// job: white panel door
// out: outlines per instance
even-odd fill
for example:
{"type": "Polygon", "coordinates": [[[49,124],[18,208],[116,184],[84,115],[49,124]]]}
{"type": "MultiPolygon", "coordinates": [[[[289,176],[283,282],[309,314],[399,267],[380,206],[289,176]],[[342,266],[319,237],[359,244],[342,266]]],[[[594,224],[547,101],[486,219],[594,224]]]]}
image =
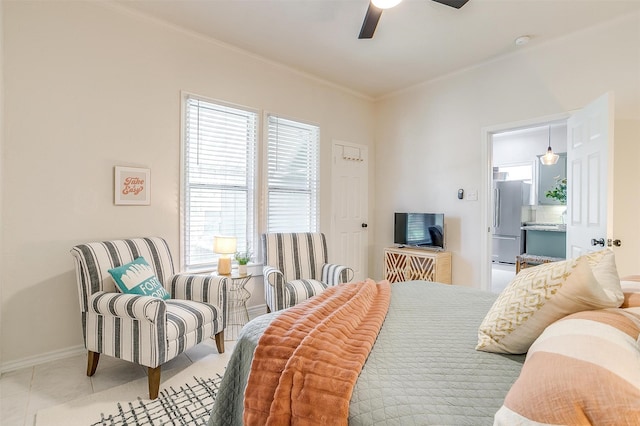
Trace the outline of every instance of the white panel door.
{"type": "Polygon", "coordinates": [[[351,267],[355,274],[353,280],[358,281],[364,280],[367,276],[368,240],[367,216],[368,208],[368,150],[366,146],[334,141],[332,151],[332,199],[333,211],[332,232],[330,244],[334,256],[330,256],[330,261],[351,267]]]}
{"type": "Polygon", "coordinates": [[[567,237],[567,258],[577,257],[586,252],[598,250],[605,246],[608,238],[613,237],[613,156],[614,140],[613,136],[614,114],[613,94],[607,93],[574,114],[569,118],[567,128],[567,237]]]}

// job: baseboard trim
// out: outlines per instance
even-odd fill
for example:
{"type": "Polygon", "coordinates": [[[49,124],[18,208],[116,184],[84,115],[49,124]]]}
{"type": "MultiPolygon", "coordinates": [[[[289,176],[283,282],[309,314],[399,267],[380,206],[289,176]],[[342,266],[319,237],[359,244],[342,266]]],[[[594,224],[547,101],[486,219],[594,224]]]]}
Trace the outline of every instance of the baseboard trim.
{"type": "Polygon", "coordinates": [[[4,373],[34,366],[48,362],[82,354],[86,352],[84,345],[79,345],[63,349],[49,352],[39,355],[25,358],[18,360],[3,363],[0,367],[0,373],[4,373]]]}

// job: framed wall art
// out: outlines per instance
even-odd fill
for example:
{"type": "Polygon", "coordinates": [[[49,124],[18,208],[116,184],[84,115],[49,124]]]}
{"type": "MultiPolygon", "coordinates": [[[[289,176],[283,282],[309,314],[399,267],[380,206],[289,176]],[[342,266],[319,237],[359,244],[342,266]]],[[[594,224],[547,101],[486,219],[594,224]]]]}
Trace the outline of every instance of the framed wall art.
{"type": "Polygon", "coordinates": [[[117,205],[150,205],[150,169],[144,168],[139,168],[115,166],[114,181],[114,203],[117,205]]]}

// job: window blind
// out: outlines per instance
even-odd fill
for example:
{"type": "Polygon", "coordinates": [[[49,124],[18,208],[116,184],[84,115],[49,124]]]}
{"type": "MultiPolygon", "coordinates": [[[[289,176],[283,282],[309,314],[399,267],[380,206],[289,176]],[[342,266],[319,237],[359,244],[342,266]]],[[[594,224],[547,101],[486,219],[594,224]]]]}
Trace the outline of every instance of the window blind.
{"type": "Polygon", "coordinates": [[[319,201],[319,127],[278,117],[274,115],[268,115],[267,182],[267,232],[317,232],[319,227],[319,201]]]}
{"type": "Polygon", "coordinates": [[[257,113],[250,111],[214,103],[193,97],[187,97],[186,104],[184,146],[183,230],[184,242],[184,265],[186,269],[203,268],[215,265],[219,256],[213,252],[213,239],[215,235],[233,236],[237,237],[237,250],[242,251],[254,247],[253,240],[255,234],[254,217],[255,182],[255,163],[257,140],[257,113]]]}

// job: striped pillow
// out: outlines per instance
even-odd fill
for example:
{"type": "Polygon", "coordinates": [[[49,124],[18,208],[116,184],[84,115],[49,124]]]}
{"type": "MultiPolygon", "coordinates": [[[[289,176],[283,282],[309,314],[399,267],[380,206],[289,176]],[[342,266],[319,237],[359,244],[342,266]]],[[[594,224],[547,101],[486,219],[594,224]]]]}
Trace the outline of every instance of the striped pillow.
{"type": "Polygon", "coordinates": [[[576,425],[580,424],[609,425],[640,425],[640,348],[638,342],[640,334],[640,308],[619,309],[614,308],[572,314],[550,325],[531,346],[519,377],[509,391],[502,406],[495,416],[495,425],[576,425]]]}
{"type": "Polygon", "coordinates": [[[640,307],[640,276],[629,276],[621,279],[621,286],[624,296],[624,300],[621,306],[622,308],[633,307],[640,307]]]}

